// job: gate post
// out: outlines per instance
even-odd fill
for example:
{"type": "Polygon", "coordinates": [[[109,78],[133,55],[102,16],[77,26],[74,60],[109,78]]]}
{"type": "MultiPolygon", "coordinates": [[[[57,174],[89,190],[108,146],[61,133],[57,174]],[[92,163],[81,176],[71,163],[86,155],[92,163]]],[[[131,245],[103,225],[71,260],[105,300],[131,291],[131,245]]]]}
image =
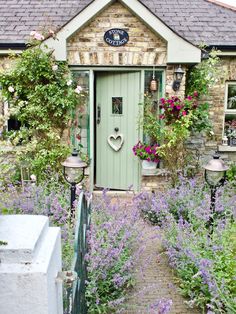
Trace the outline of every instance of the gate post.
{"type": "Polygon", "coordinates": [[[62,288],[62,284],[57,282],[57,276],[61,269],[61,247],[60,228],[54,227],[49,227],[49,222],[48,217],[43,216],[25,215],[4,215],[0,217],[0,240],[6,244],[0,246],[0,310],[1,314],[33,314],[63,314],[62,288]]]}

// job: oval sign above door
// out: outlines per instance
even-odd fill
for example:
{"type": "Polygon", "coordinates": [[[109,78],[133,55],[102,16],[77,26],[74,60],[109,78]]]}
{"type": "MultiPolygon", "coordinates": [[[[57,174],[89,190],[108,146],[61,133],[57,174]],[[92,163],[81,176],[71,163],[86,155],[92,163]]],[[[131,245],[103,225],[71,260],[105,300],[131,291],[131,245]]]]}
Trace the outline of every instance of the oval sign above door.
{"type": "Polygon", "coordinates": [[[108,45],[113,46],[122,46],[126,44],[129,40],[129,36],[127,32],[125,30],[117,28],[113,28],[115,29],[111,29],[105,32],[104,36],[104,40],[108,45]]]}

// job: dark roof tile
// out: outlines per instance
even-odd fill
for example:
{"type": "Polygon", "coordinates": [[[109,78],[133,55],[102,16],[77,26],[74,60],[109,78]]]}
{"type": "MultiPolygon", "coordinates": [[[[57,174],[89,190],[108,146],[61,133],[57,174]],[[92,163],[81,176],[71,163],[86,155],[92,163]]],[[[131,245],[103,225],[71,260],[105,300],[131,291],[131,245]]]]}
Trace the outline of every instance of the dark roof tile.
{"type": "Polygon", "coordinates": [[[173,0],[158,1],[140,0],[149,10],[153,12],[167,25],[180,35],[195,44],[204,43],[208,45],[228,46],[232,45],[236,46],[236,11],[229,9],[205,0],[175,0],[173,5],[173,0]],[[167,7],[170,9],[167,13],[165,9],[167,7]],[[183,27],[183,25],[187,27],[187,32],[183,27]],[[179,17],[183,18],[181,23],[179,17]],[[165,2],[165,6],[161,4],[165,2]],[[168,15],[169,11],[172,15],[168,15]]]}

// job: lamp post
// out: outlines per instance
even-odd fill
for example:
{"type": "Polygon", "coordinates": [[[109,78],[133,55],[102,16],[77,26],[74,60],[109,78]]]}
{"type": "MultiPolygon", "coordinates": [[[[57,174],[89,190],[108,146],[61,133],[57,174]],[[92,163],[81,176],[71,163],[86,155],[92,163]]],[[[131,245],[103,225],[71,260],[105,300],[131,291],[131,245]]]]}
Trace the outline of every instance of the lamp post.
{"type": "Polygon", "coordinates": [[[209,221],[209,225],[212,226],[213,222],[213,217],[215,212],[215,208],[216,192],[217,188],[223,185],[225,181],[226,177],[226,171],[229,169],[220,158],[219,153],[218,155],[217,152],[213,155],[213,158],[203,167],[205,170],[205,180],[210,187],[211,191],[211,203],[210,208],[212,216],[209,221]]]}
{"type": "Polygon", "coordinates": [[[74,216],[74,202],[76,198],[76,184],[80,183],[83,180],[84,176],[84,171],[87,166],[87,164],[81,160],[76,149],[74,149],[71,156],[67,157],[65,161],[61,163],[63,167],[63,174],[65,179],[71,186],[71,217],[74,216]]]}

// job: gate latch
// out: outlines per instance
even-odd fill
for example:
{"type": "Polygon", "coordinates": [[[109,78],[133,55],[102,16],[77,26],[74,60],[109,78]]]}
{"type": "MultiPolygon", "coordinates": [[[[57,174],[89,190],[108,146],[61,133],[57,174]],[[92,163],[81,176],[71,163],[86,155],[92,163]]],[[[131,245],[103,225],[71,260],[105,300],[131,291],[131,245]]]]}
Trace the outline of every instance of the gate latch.
{"type": "Polygon", "coordinates": [[[78,278],[78,276],[76,272],[74,271],[60,271],[57,276],[56,281],[64,284],[67,286],[72,286],[75,280],[76,281],[78,278]]]}

